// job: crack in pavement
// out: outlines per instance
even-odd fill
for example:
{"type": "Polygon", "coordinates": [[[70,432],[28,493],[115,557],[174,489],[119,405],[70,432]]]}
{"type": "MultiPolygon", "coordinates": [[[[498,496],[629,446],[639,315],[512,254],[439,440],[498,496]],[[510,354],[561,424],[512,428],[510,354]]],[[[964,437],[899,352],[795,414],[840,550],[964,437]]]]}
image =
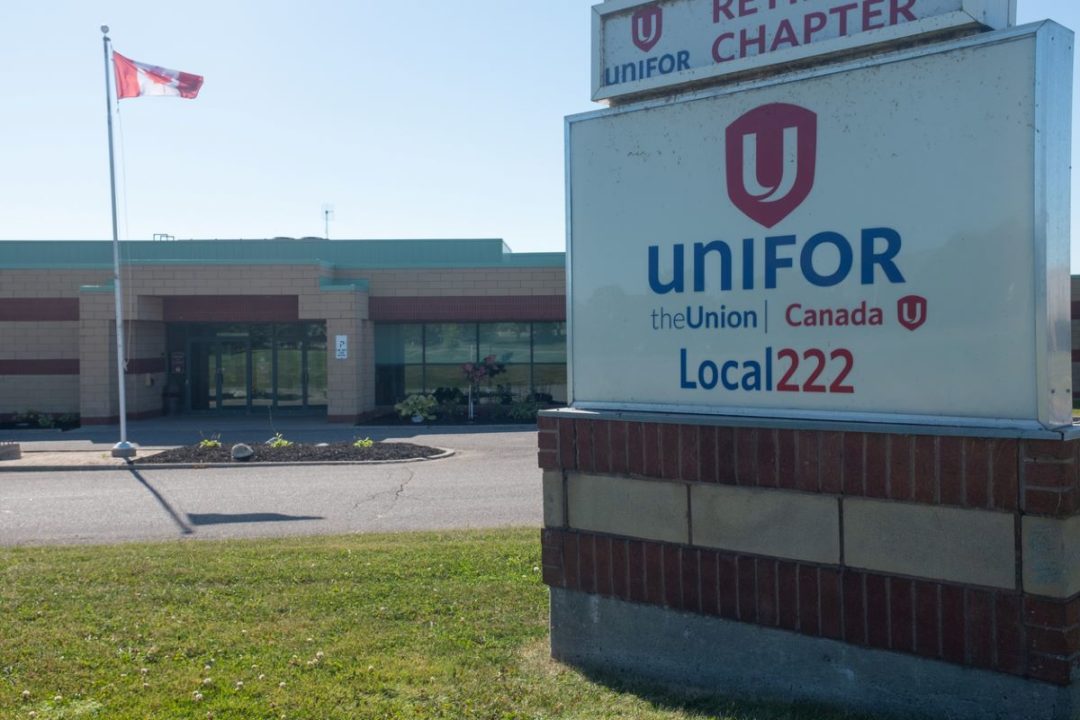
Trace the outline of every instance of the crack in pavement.
{"type": "MultiPolygon", "coordinates": [[[[361,499],[354,503],[353,508],[355,510],[360,508],[362,504],[374,501],[381,496],[393,494],[390,503],[385,512],[391,511],[404,492],[407,486],[415,477],[415,472],[407,468],[396,469],[388,473],[388,479],[392,478],[395,473],[400,472],[406,473],[406,477],[398,485],[396,489],[380,491],[361,499]]],[[[384,516],[380,512],[379,517],[384,516]]]]}

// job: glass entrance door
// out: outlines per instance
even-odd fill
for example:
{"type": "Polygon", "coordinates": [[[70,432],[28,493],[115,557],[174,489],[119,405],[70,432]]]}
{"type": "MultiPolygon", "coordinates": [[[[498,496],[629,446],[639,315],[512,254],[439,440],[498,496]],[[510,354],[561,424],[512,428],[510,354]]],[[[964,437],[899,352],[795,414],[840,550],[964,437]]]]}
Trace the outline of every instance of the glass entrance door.
{"type": "Polygon", "coordinates": [[[188,335],[187,352],[189,358],[188,387],[188,408],[193,411],[250,411],[265,408],[296,411],[321,409],[327,405],[325,328],[320,323],[279,325],[261,324],[219,326],[203,325],[198,327],[199,334],[188,335]]]}

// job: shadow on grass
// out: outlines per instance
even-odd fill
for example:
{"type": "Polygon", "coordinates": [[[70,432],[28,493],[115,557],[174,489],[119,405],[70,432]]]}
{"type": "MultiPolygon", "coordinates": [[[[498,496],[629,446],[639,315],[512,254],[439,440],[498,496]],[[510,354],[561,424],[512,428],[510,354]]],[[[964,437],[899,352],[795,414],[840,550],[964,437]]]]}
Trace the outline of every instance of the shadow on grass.
{"type": "Polygon", "coordinates": [[[658,682],[628,673],[615,672],[590,666],[567,665],[591,681],[615,692],[634,695],[661,710],[684,713],[693,718],[721,720],[918,720],[922,720],[923,716],[906,716],[902,719],[890,714],[871,714],[847,711],[835,706],[809,701],[793,701],[789,702],[756,700],[730,696],[725,697],[701,688],[658,682]]]}
{"type": "Polygon", "coordinates": [[[195,526],[243,523],[272,522],[285,522],[311,520],[323,520],[324,516],[295,516],[276,513],[239,513],[231,514],[209,513],[197,514],[188,512],[187,517],[189,522],[195,526]]]}

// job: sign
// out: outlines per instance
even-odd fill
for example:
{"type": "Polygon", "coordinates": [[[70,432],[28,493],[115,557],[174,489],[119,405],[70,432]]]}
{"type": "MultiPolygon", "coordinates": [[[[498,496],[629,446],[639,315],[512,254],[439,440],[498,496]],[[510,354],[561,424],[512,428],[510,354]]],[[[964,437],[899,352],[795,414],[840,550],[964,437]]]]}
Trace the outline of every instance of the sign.
{"type": "Polygon", "coordinates": [[[601,100],[707,80],[803,61],[814,56],[844,54],[871,46],[967,29],[1004,28],[1015,23],[1016,0],[648,0],[609,0],[593,7],[592,99],[601,100]]]}
{"type": "Polygon", "coordinates": [[[770,82],[702,93],[678,102],[652,102],[568,118],[570,334],[572,404],[581,408],[1024,427],[1071,425],[1072,406],[1068,228],[1071,32],[1046,22],[819,69],[797,82],[770,82]]]}
{"type": "Polygon", "coordinates": [[[335,335],[335,358],[339,360],[344,360],[348,358],[348,342],[347,335],[335,335]]]}

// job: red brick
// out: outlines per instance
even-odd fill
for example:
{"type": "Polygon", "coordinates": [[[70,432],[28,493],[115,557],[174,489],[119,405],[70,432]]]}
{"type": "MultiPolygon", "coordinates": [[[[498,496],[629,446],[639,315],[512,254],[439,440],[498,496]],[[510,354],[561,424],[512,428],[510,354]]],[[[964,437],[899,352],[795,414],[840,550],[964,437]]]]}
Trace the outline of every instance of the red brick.
{"type": "Polygon", "coordinates": [[[699,428],[693,425],[682,425],[678,427],[679,439],[680,470],[679,475],[682,480],[693,482],[699,481],[701,477],[700,466],[700,451],[699,428]]]}
{"type": "Polygon", "coordinates": [[[718,581],[717,552],[709,550],[699,550],[700,598],[701,612],[710,615],[720,615],[720,598],[718,581]]]}
{"type": "Polygon", "coordinates": [[[955,437],[940,437],[939,442],[939,468],[940,502],[947,505],[960,505],[964,504],[965,494],[963,484],[963,438],[955,437]]]}
{"type": "Polygon", "coordinates": [[[778,453],[776,437],[776,431],[769,429],[758,429],[757,434],[757,481],[759,486],[766,487],[777,487],[778,460],[778,453]]]}
{"type": "Polygon", "coordinates": [[[938,657],[940,653],[940,627],[938,586],[934,583],[923,581],[916,581],[914,585],[915,597],[915,638],[914,653],[928,657],[938,657]]]}
{"type": "Polygon", "coordinates": [[[545,470],[559,470],[559,465],[558,458],[555,452],[549,451],[542,451],[538,453],[538,467],[545,470]]]}
{"type": "Polygon", "coordinates": [[[888,648],[891,624],[888,609],[888,600],[887,579],[881,575],[867,574],[865,581],[865,589],[867,642],[871,647],[888,648]]]}
{"type": "Polygon", "coordinates": [[[968,662],[977,667],[989,668],[993,666],[994,660],[994,614],[993,594],[987,591],[968,589],[966,593],[967,599],[967,634],[968,662]]]}
{"type": "Polygon", "coordinates": [[[889,435],[888,440],[889,473],[888,490],[888,497],[892,499],[906,501],[913,499],[913,456],[914,442],[912,436],[904,435],[889,435]]]}
{"type": "Polygon", "coordinates": [[[736,563],[738,601],[738,619],[745,622],[757,622],[757,583],[755,563],[754,558],[745,556],[737,556],[736,563]]]}
{"type": "Polygon", "coordinates": [[[701,613],[700,573],[698,551],[690,548],[682,548],[681,553],[681,606],[685,611],[701,613]]]}
{"type": "Polygon", "coordinates": [[[783,628],[793,630],[798,629],[799,617],[799,600],[798,567],[792,562],[780,562],[777,569],[778,579],[778,625],[783,628]]]}
{"type": "Polygon", "coordinates": [[[1042,461],[1049,460],[1073,460],[1075,452],[1075,446],[1073,442],[1054,440],[1025,440],[1022,444],[1023,457],[1025,461],[1030,460],[1042,461]]]}
{"type": "Polygon", "coordinates": [[[817,493],[820,489],[820,482],[819,473],[821,465],[819,458],[819,443],[821,439],[821,433],[814,431],[800,431],[796,433],[798,451],[795,487],[801,490],[817,493]]]}
{"type": "Polygon", "coordinates": [[[991,457],[992,467],[992,497],[993,507],[998,510],[1013,511],[1019,507],[1018,494],[1018,461],[1019,453],[1017,440],[994,440],[991,457]]]}
{"type": "Polygon", "coordinates": [[[989,506],[990,500],[990,472],[992,445],[992,441],[978,438],[966,438],[964,442],[965,492],[965,506],[973,508],[985,508],[989,506]]]}
{"type": "Polygon", "coordinates": [[[839,494],[843,487],[843,440],[844,434],[836,432],[825,432],[820,434],[821,439],[820,458],[820,489],[822,493],[839,494]]]}
{"type": "Polygon", "coordinates": [[[699,480],[703,482],[714,483],[718,482],[719,469],[717,461],[717,428],[713,426],[704,426],[699,429],[699,480]]]}
{"type": "Polygon", "coordinates": [[[717,468],[717,481],[724,484],[737,484],[736,469],[736,431],[732,428],[717,428],[716,432],[717,468]]]}
{"type": "Polygon", "coordinates": [[[743,486],[752,486],[757,484],[757,453],[758,431],[753,428],[738,428],[734,429],[735,439],[736,461],[736,482],[743,486]]]}
{"type": "Polygon", "coordinates": [[[664,588],[664,606],[677,609],[682,609],[682,565],[679,546],[670,545],[662,545],[662,553],[664,588]]]}
{"type": "Polygon", "coordinates": [[[1080,650],[1080,628],[1075,627],[1068,629],[1037,627],[1029,627],[1026,632],[1028,649],[1034,652],[1056,655],[1072,655],[1080,650]]]}
{"type": "Polygon", "coordinates": [[[558,447],[558,437],[556,433],[552,432],[540,432],[538,435],[538,449],[541,450],[557,451],[558,447]]]}
{"type": "Polygon", "coordinates": [[[1063,628],[1080,624],[1080,603],[1076,600],[1069,601],[1053,600],[1030,596],[1024,596],[1024,622],[1028,625],[1063,628]]]}
{"type": "Polygon", "coordinates": [[[579,580],[580,590],[587,593],[596,593],[595,538],[591,535],[583,534],[578,536],[579,580]]]}
{"type": "Polygon", "coordinates": [[[996,647],[995,668],[1001,671],[1019,675],[1024,673],[1025,641],[1020,609],[1021,605],[1019,596],[999,592],[996,597],[995,612],[995,627],[996,647]]]}
{"type": "Polygon", "coordinates": [[[722,617],[730,619],[739,619],[738,569],[735,557],[727,554],[718,554],[718,594],[720,613],[722,617]]]}
{"type": "Polygon", "coordinates": [[[851,496],[863,496],[865,492],[863,481],[864,460],[864,434],[856,432],[843,433],[843,494],[851,496]]]}
{"type": "Polygon", "coordinates": [[[800,566],[798,572],[799,600],[799,628],[802,633],[813,635],[820,635],[819,602],[819,587],[818,568],[810,566],[800,566]]]}
{"type": "Polygon", "coordinates": [[[660,440],[660,465],[661,469],[660,478],[675,480],[679,479],[680,465],[679,425],[663,424],[659,426],[660,440]]]}
{"type": "Polygon", "coordinates": [[[612,596],[625,601],[630,599],[629,590],[628,565],[629,555],[627,541],[620,539],[612,539],[611,544],[612,596]]]}
{"type": "Polygon", "coordinates": [[[821,636],[835,639],[841,639],[843,635],[843,609],[841,585],[841,576],[838,571],[828,568],[820,568],[819,573],[819,607],[821,636]]]}
{"type": "Polygon", "coordinates": [[[646,576],[645,547],[644,541],[627,541],[628,565],[628,600],[641,603],[648,601],[645,580],[646,576]]]}
{"type": "Polygon", "coordinates": [[[660,438],[659,425],[652,423],[642,423],[643,434],[644,458],[644,474],[649,477],[654,478],[658,478],[662,477],[660,452],[660,438]]]}
{"type": "Polygon", "coordinates": [[[847,642],[854,644],[866,644],[865,608],[863,582],[863,574],[850,571],[845,571],[842,576],[843,594],[843,639],[847,642]]]}
{"type": "Polygon", "coordinates": [[[1066,659],[1036,654],[1032,654],[1029,658],[1028,677],[1064,686],[1070,685],[1071,680],[1071,662],[1066,659]]]}
{"type": "Polygon", "coordinates": [[[593,431],[595,422],[587,420],[574,420],[574,427],[577,449],[577,463],[576,467],[583,472],[590,472],[594,470],[594,454],[593,431]]]}
{"type": "Polygon", "coordinates": [[[622,421],[611,421],[609,429],[609,440],[610,454],[609,459],[611,473],[624,474],[629,471],[627,455],[627,423],[622,421]]]}
{"type": "Polygon", "coordinates": [[[594,421],[593,426],[594,462],[594,468],[597,473],[607,473],[611,472],[611,450],[609,434],[609,423],[606,421],[594,421]]]}
{"type": "Polygon", "coordinates": [[[777,459],[777,485],[782,488],[796,488],[798,481],[797,452],[798,432],[790,430],[782,429],[775,432],[777,459]]]}
{"type": "Polygon", "coordinates": [[[1025,488],[1066,489],[1073,487],[1076,479],[1076,466],[1071,462],[1066,463],[1036,462],[1027,462],[1023,467],[1025,488]]]}
{"type": "Polygon", "coordinates": [[[565,587],[572,590],[576,590],[580,589],[579,575],[579,539],[577,533],[566,533],[563,537],[563,557],[564,567],[565,587]]]}
{"type": "Polygon", "coordinates": [[[938,502],[938,438],[931,436],[916,436],[913,460],[914,464],[913,470],[914,478],[914,501],[921,503],[932,504],[938,502]]]}
{"type": "Polygon", "coordinates": [[[575,423],[572,421],[561,421],[559,424],[559,449],[560,463],[562,468],[568,470],[573,470],[577,468],[577,453],[575,437],[575,423]]]}
{"type": "Polygon", "coordinates": [[[613,596],[612,565],[612,539],[602,536],[597,536],[594,541],[594,555],[596,586],[596,593],[606,596],[613,596]]]}
{"type": "Polygon", "coordinates": [[[545,431],[557,431],[558,422],[555,418],[546,416],[540,416],[537,420],[538,430],[542,432],[545,431]]]}
{"type": "Polygon", "coordinates": [[[1073,512],[1075,503],[1073,494],[1069,492],[1063,492],[1048,490],[1039,490],[1027,489],[1024,493],[1024,512],[1031,514],[1059,516],[1071,514],[1073,512]]]}
{"type": "Polygon", "coordinates": [[[657,543],[647,542],[644,544],[645,554],[645,574],[646,602],[653,605],[663,605],[665,601],[665,589],[663,569],[663,547],[657,543]]]}
{"type": "Polygon", "coordinates": [[[962,588],[943,584],[940,589],[941,597],[941,611],[942,657],[950,662],[959,663],[965,663],[965,627],[966,623],[964,605],[964,592],[962,588]]]}
{"type": "Polygon", "coordinates": [[[912,581],[899,578],[889,578],[889,613],[891,625],[890,632],[890,645],[892,649],[905,652],[914,652],[914,622],[913,589],[912,581]]]}
{"type": "Polygon", "coordinates": [[[867,433],[865,437],[865,447],[864,484],[866,497],[887,498],[888,467],[887,448],[888,436],[876,433],[867,433]]]}
{"type": "Polygon", "coordinates": [[[776,560],[760,558],[756,562],[757,588],[757,622],[762,625],[773,626],[777,625],[778,613],[776,594],[776,560]]]}
{"type": "Polygon", "coordinates": [[[636,423],[627,423],[627,443],[628,473],[640,476],[645,474],[644,453],[644,437],[643,424],[634,422],[636,423]]]}

